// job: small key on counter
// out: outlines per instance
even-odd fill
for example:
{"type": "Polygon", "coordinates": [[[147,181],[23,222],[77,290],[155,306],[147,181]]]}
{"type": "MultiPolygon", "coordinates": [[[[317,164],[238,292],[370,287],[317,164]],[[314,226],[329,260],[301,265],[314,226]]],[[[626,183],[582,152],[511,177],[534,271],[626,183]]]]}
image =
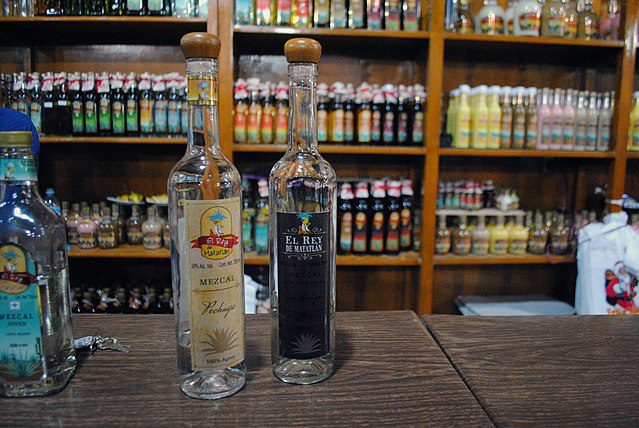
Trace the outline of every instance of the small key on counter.
{"type": "Polygon", "coordinates": [[[83,350],[85,349],[92,353],[97,349],[104,350],[110,350],[127,353],[130,351],[130,346],[122,343],[117,338],[104,337],[97,335],[92,335],[79,338],[74,340],[74,346],[76,350],[83,350]]]}

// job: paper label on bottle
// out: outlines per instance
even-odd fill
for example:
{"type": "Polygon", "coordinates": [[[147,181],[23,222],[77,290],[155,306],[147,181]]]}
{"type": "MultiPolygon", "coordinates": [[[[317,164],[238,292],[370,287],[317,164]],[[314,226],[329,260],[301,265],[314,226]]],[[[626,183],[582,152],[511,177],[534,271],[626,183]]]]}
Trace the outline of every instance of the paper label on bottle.
{"type": "Polygon", "coordinates": [[[357,123],[358,129],[358,135],[357,139],[359,143],[370,143],[371,137],[371,110],[360,110],[357,123]]]}
{"type": "Polygon", "coordinates": [[[209,105],[207,106],[217,105],[218,101],[218,95],[217,91],[218,83],[217,77],[211,76],[202,76],[196,77],[190,76],[188,79],[187,100],[190,105],[209,105]]]}
{"type": "Polygon", "coordinates": [[[481,33],[491,35],[500,35],[504,33],[504,21],[502,17],[493,14],[489,14],[481,19],[480,25],[481,33]]]}
{"type": "Polygon", "coordinates": [[[381,0],[371,0],[366,4],[368,5],[367,22],[368,29],[382,29],[382,24],[381,15],[382,7],[381,0]]]}
{"type": "Polygon", "coordinates": [[[140,228],[139,227],[135,227],[135,228],[130,227],[128,228],[127,229],[127,239],[129,244],[137,245],[143,242],[143,234],[140,228]]]}
{"type": "Polygon", "coordinates": [[[328,112],[325,110],[317,110],[317,134],[318,142],[328,142],[328,112]]]}
{"type": "Polygon", "coordinates": [[[344,111],[340,109],[341,110],[335,110],[331,112],[331,142],[344,142],[344,111]]]}
{"type": "Polygon", "coordinates": [[[164,1],[160,0],[148,0],[148,7],[149,11],[158,11],[162,10],[164,1]]]}
{"type": "Polygon", "coordinates": [[[489,250],[489,240],[484,238],[473,238],[472,243],[471,249],[471,253],[475,255],[484,255],[488,254],[489,250]]]}
{"type": "Polygon", "coordinates": [[[130,11],[141,11],[143,8],[143,1],[141,0],[127,0],[126,4],[127,6],[127,10],[130,11]]]}
{"type": "Polygon", "coordinates": [[[599,22],[589,17],[587,17],[584,21],[584,34],[585,38],[589,39],[592,38],[596,38],[599,34],[599,22]]]}
{"type": "Polygon", "coordinates": [[[436,239],[435,246],[435,252],[438,254],[447,254],[450,250],[451,243],[450,238],[449,236],[443,236],[439,237],[439,235],[436,239]]]}
{"type": "Polygon", "coordinates": [[[515,238],[517,239],[512,239],[510,242],[510,246],[509,251],[511,254],[518,255],[524,255],[526,254],[527,244],[527,239],[515,238]]]}
{"type": "Polygon", "coordinates": [[[255,230],[255,240],[256,248],[258,252],[264,252],[268,250],[268,239],[270,218],[269,207],[267,204],[259,209],[256,217],[255,230]]]}
{"type": "Polygon", "coordinates": [[[562,16],[552,15],[547,18],[546,31],[545,36],[554,36],[563,37],[565,29],[565,22],[562,16]]]}
{"type": "Polygon", "coordinates": [[[81,249],[82,248],[95,248],[96,244],[96,237],[93,231],[87,232],[89,231],[84,231],[82,232],[78,232],[78,243],[81,249]]]}
{"type": "Polygon", "coordinates": [[[73,227],[69,227],[67,224],[67,239],[69,244],[78,244],[79,240],[78,231],[77,233],[77,228],[73,227]]]}
{"type": "Polygon", "coordinates": [[[290,23],[291,19],[291,0],[277,0],[277,25],[286,25],[290,23]]]}
{"type": "Polygon", "coordinates": [[[116,241],[115,232],[111,231],[113,232],[102,232],[98,233],[98,246],[101,248],[115,248],[116,246],[116,241]]]}
{"type": "Polygon", "coordinates": [[[383,131],[382,135],[384,143],[390,143],[394,142],[394,121],[395,115],[391,112],[384,113],[383,127],[383,131]]]}
{"type": "Polygon", "coordinates": [[[367,243],[367,213],[360,211],[355,216],[353,238],[353,251],[358,253],[362,253],[366,251],[367,243]]]}
{"type": "Polygon", "coordinates": [[[154,114],[153,120],[156,133],[165,133],[167,129],[167,114],[168,106],[166,100],[156,100],[153,107],[154,114]]]}
{"type": "Polygon", "coordinates": [[[467,236],[456,237],[454,241],[454,253],[460,255],[465,255],[470,253],[471,248],[471,244],[472,244],[470,235],[465,235],[467,236]]]}
{"type": "Polygon", "coordinates": [[[235,9],[236,24],[252,24],[251,13],[251,0],[236,0],[235,4],[236,10],[235,9]]]}
{"type": "Polygon", "coordinates": [[[124,104],[120,101],[114,101],[112,105],[113,115],[113,132],[116,134],[123,134],[125,129],[125,123],[124,104]]]}
{"type": "Polygon", "coordinates": [[[256,13],[258,24],[261,23],[267,24],[270,23],[270,0],[256,0],[257,9],[256,13]]]}
{"type": "Polygon", "coordinates": [[[353,141],[355,137],[355,116],[353,111],[344,111],[344,139],[349,142],[353,141]]]}
{"type": "Polygon", "coordinates": [[[582,147],[586,145],[586,126],[585,122],[581,121],[577,123],[576,128],[575,145],[579,147],[582,147]]]}
{"type": "Polygon", "coordinates": [[[529,242],[529,251],[533,254],[544,254],[546,250],[547,238],[545,235],[533,235],[529,242]]]}
{"type": "Polygon", "coordinates": [[[0,181],[37,181],[37,176],[34,159],[18,159],[0,158],[0,181]]]}
{"type": "Polygon", "coordinates": [[[394,211],[389,214],[388,219],[388,226],[387,233],[385,249],[388,251],[394,252],[399,250],[399,236],[400,218],[400,214],[398,211],[394,211]]]}
{"type": "Polygon", "coordinates": [[[127,100],[126,107],[126,127],[127,131],[138,132],[138,110],[136,101],[132,99],[127,100]]]}
{"type": "Polygon", "coordinates": [[[36,265],[31,256],[25,248],[17,244],[3,243],[0,247],[0,262],[3,266],[0,270],[0,312],[3,316],[0,321],[0,379],[10,382],[29,381],[39,381],[46,372],[46,363],[42,340],[41,317],[42,313],[39,286],[36,280],[37,271],[36,265]]]}
{"type": "Polygon", "coordinates": [[[556,238],[554,238],[551,242],[551,249],[554,254],[563,254],[567,251],[568,247],[568,237],[564,235],[561,236],[556,238]]]}
{"type": "Polygon", "coordinates": [[[247,108],[246,104],[237,104],[234,115],[234,137],[236,143],[245,143],[246,141],[247,108]]]}
{"type": "Polygon", "coordinates": [[[241,228],[241,216],[240,197],[221,200],[183,200],[179,202],[184,208],[184,227],[178,232],[184,237],[181,255],[187,260],[181,267],[181,277],[188,280],[188,313],[190,324],[191,361],[193,371],[218,370],[237,365],[244,360],[244,308],[242,258],[242,245],[239,241],[241,228]]]}
{"type": "Polygon", "coordinates": [[[39,134],[41,131],[41,106],[38,102],[34,102],[30,104],[30,118],[39,134]]]}
{"type": "Polygon", "coordinates": [[[83,122],[84,117],[82,109],[83,104],[81,100],[75,100],[71,102],[72,124],[72,128],[73,132],[78,133],[82,133],[84,130],[84,120],[83,122]]]}
{"type": "Polygon", "coordinates": [[[85,101],[85,132],[90,133],[97,133],[97,107],[95,101],[85,101]]]}
{"type": "Polygon", "coordinates": [[[375,252],[379,253],[383,251],[384,247],[384,213],[379,211],[374,213],[371,232],[370,247],[371,252],[375,252]]]}
{"type": "Polygon", "coordinates": [[[492,245],[491,252],[498,255],[503,255],[507,254],[508,248],[508,239],[506,238],[497,238],[492,241],[492,245]]]}
{"type": "Polygon", "coordinates": [[[400,143],[405,143],[408,138],[408,114],[405,112],[401,112],[399,115],[398,125],[397,132],[397,141],[400,143]]]}
{"type": "Polygon", "coordinates": [[[576,18],[575,20],[566,20],[565,25],[565,37],[567,38],[571,38],[573,39],[577,37],[578,26],[576,18]]]}
{"type": "Polygon", "coordinates": [[[162,245],[162,235],[158,232],[148,232],[143,235],[143,246],[147,249],[159,249],[162,245]]]}
{"type": "Polygon", "coordinates": [[[409,208],[403,208],[400,215],[401,219],[400,245],[402,249],[409,249],[412,245],[412,232],[413,228],[412,219],[412,213],[409,208]]]}
{"type": "Polygon", "coordinates": [[[351,212],[345,212],[341,217],[339,226],[340,236],[339,240],[340,250],[347,252],[351,251],[353,240],[353,217],[351,212]]]}
{"type": "Polygon", "coordinates": [[[519,27],[521,31],[529,32],[539,32],[541,24],[541,19],[539,13],[534,11],[530,11],[532,12],[528,12],[522,13],[519,17],[519,27]]]}
{"type": "Polygon", "coordinates": [[[330,244],[330,212],[281,213],[277,212],[277,259],[278,303],[280,355],[286,358],[303,359],[311,359],[326,355],[330,349],[331,256],[329,252],[330,244]]]}
{"type": "Polygon", "coordinates": [[[376,142],[380,141],[381,137],[381,112],[379,111],[373,111],[372,114],[371,136],[372,140],[376,142]]]}

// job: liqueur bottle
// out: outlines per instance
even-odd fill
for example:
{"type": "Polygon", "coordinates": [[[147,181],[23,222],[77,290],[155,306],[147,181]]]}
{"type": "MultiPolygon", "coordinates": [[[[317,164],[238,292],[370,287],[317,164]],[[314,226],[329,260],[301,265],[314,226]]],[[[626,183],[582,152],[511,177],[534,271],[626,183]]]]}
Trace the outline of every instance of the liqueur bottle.
{"type": "Polygon", "coordinates": [[[157,215],[156,207],[152,206],[147,209],[147,219],[143,223],[141,228],[143,235],[143,244],[145,249],[154,250],[162,247],[162,223],[158,220],[157,215]]]}
{"type": "Polygon", "coordinates": [[[412,187],[412,182],[409,180],[403,180],[401,188],[401,210],[400,217],[401,221],[400,228],[400,251],[410,251],[413,247],[413,218],[414,214],[413,199],[414,193],[412,187]]]}
{"type": "Polygon", "coordinates": [[[139,216],[138,206],[132,206],[132,213],[131,217],[127,220],[126,225],[127,237],[127,241],[129,245],[139,245],[143,244],[142,222],[139,216]]]}
{"type": "Polygon", "coordinates": [[[578,31],[577,37],[586,40],[590,40],[598,38],[599,34],[599,17],[593,10],[592,0],[585,0],[584,10],[579,14],[578,31]]]}
{"type": "Polygon", "coordinates": [[[126,133],[130,136],[135,136],[139,135],[139,117],[138,94],[136,80],[136,73],[130,73],[127,77],[124,83],[126,114],[126,133]]]}
{"type": "Polygon", "coordinates": [[[110,95],[109,81],[107,73],[102,73],[97,79],[97,88],[99,104],[98,112],[99,110],[99,131],[100,135],[111,135],[112,129],[112,115],[110,95]]]}
{"type": "Polygon", "coordinates": [[[27,86],[30,95],[29,110],[29,116],[39,134],[42,132],[42,100],[40,76],[37,72],[29,74],[27,86]]]}
{"type": "Polygon", "coordinates": [[[3,368],[0,372],[0,396],[11,397],[38,396],[54,393],[64,388],[74,371],[76,362],[73,344],[65,229],[62,218],[46,206],[39,193],[35,162],[32,153],[32,132],[0,132],[0,181],[3,191],[3,198],[0,204],[0,262],[2,266],[0,273],[0,313],[12,315],[0,321],[0,352],[3,368]]]}
{"type": "Polygon", "coordinates": [[[386,193],[385,186],[383,181],[375,181],[372,186],[372,194],[373,200],[371,206],[370,238],[369,247],[369,253],[376,255],[382,254],[384,250],[386,218],[386,208],[384,203],[386,198],[386,193]]]}
{"type": "Polygon", "coordinates": [[[113,222],[112,223],[110,208],[106,207],[103,211],[102,216],[102,220],[98,226],[97,231],[97,235],[98,247],[102,249],[113,249],[117,247],[117,239],[116,228],[113,222]]]}
{"type": "Polygon", "coordinates": [[[296,38],[288,41],[284,49],[289,65],[290,99],[289,147],[283,158],[277,162],[271,171],[269,179],[270,206],[271,210],[270,285],[272,328],[272,365],[275,376],[287,383],[309,384],[321,381],[329,377],[333,371],[335,358],[335,280],[337,189],[335,172],[319,153],[317,148],[316,115],[316,95],[317,65],[321,52],[321,45],[312,39],[296,38]]]}
{"type": "Polygon", "coordinates": [[[344,183],[341,187],[338,208],[338,240],[339,244],[338,249],[338,254],[346,254],[351,253],[353,241],[353,201],[354,197],[350,183],[344,183]]]}
{"type": "Polygon", "coordinates": [[[256,213],[256,209],[252,199],[249,184],[247,180],[244,180],[242,186],[243,186],[242,209],[243,246],[245,252],[250,252],[254,250],[254,238],[253,229],[256,213]]]}
{"type": "Polygon", "coordinates": [[[258,195],[259,197],[256,203],[255,237],[255,241],[256,253],[261,255],[268,254],[270,217],[269,202],[269,193],[268,182],[263,179],[258,181],[258,195]]]}
{"type": "Polygon", "coordinates": [[[478,218],[478,223],[473,229],[471,233],[472,237],[472,242],[471,253],[474,255],[487,255],[489,251],[490,235],[490,231],[486,228],[484,215],[478,218]]]}
{"type": "Polygon", "coordinates": [[[152,88],[154,101],[153,102],[153,121],[154,133],[157,135],[163,135],[167,133],[168,129],[167,125],[168,115],[168,101],[165,93],[166,85],[162,76],[156,76],[153,80],[153,84],[152,88]]]}
{"type": "Polygon", "coordinates": [[[125,131],[125,96],[123,90],[123,85],[124,75],[117,73],[112,75],[110,80],[111,88],[112,127],[113,129],[113,135],[120,136],[124,135],[125,131]]]}
{"type": "Polygon", "coordinates": [[[279,144],[285,144],[288,139],[288,116],[289,112],[288,93],[288,88],[283,85],[285,84],[279,85],[276,90],[276,106],[275,129],[275,134],[274,143],[279,144]]]}
{"type": "Polygon", "coordinates": [[[390,181],[388,186],[387,221],[385,247],[385,254],[396,255],[399,251],[400,227],[401,206],[400,204],[401,190],[401,183],[398,181],[390,181]]]}
{"type": "Polygon", "coordinates": [[[329,27],[330,5],[330,0],[314,0],[313,14],[314,18],[314,27],[329,27]]]}
{"type": "Polygon", "coordinates": [[[244,358],[244,301],[241,199],[242,186],[239,172],[224,156],[220,148],[218,109],[218,60],[220,42],[216,35],[208,33],[190,33],[182,37],[181,44],[187,65],[189,122],[188,147],[184,156],[174,167],[169,176],[167,187],[171,243],[172,280],[176,321],[177,357],[182,392],[191,397],[205,399],[216,399],[232,395],[244,386],[246,373],[244,358]]]}
{"type": "Polygon", "coordinates": [[[453,253],[457,255],[468,255],[471,250],[472,241],[471,232],[468,228],[467,223],[467,217],[463,214],[460,218],[460,222],[458,226],[453,233],[453,253]]]}
{"type": "Polygon", "coordinates": [[[96,237],[97,227],[96,223],[90,216],[90,211],[88,206],[82,207],[82,215],[77,227],[79,247],[85,249],[91,249],[96,247],[96,237]]]}
{"type": "Polygon", "coordinates": [[[569,247],[569,234],[570,230],[566,226],[564,222],[564,215],[560,213],[557,217],[557,221],[555,227],[551,230],[550,243],[550,250],[551,254],[556,255],[563,255],[567,254],[569,247]]]}
{"type": "Polygon", "coordinates": [[[168,94],[167,111],[167,124],[168,134],[175,137],[179,135],[181,130],[180,128],[181,124],[180,110],[181,104],[180,97],[178,93],[178,81],[172,76],[167,83],[168,94]]]}
{"type": "Polygon", "coordinates": [[[318,101],[317,110],[317,136],[319,144],[327,143],[329,135],[329,116],[328,93],[328,86],[324,84],[319,84],[317,90],[318,101]]]}
{"type": "Polygon", "coordinates": [[[272,144],[274,136],[274,126],[276,111],[275,100],[270,87],[267,85],[262,89],[263,101],[262,114],[260,128],[261,142],[267,144],[272,144]]]}
{"type": "Polygon", "coordinates": [[[451,235],[450,231],[447,227],[446,222],[446,216],[440,214],[439,218],[438,227],[436,233],[435,254],[445,254],[449,253],[451,246],[451,235]]]}
{"type": "Polygon", "coordinates": [[[131,16],[138,16],[147,15],[148,13],[145,0],[126,0],[124,4],[125,8],[124,14],[131,16]]]}
{"type": "Polygon", "coordinates": [[[63,135],[70,135],[72,130],[71,123],[71,104],[69,100],[69,95],[67,91],[67,76],[65,72],[57,73],[56,72],[54,84],[54,91],[56,94],[56,101],[54,105],[54,116],[56,121],[58,134],[63,135]]]}
{"type": "Polygon", "coordinates": [[[138,86],[139,90],[139,114],[140,134],[143,136],[147,136],[153,133],[153,102],[151,90],[151,77],[149,73],[142,73],[140,81],[138,86]]]}
{"type": "Polygon", "coordinates": [[[368,201],[369,195],[368,188],[368,184],[364,182],[358,183],[355,195],[354,215],[353,234],[353,239],[352,250],[354,254],[364,254],[367,252],[368,244],[368,214],[369,206],[368,201]]]}
{"type": "Polygon", "coordinates": [[[84,122],[83,99],[80,84],[81,86],[81,75],[78,73],[73,73],[69,75],[69,88],[71,104],[72,135],[84,135],[84,122]]]}
{"type": "Polygon", "coordinates": [[[93,73],[87,73],[85,79],[83,75],[82,89],[84,106],[84,113],[85,133],[88,135],[95,135],[98,131],[98,112],[97,97],[95,85],[95,78],[93,73]]]}

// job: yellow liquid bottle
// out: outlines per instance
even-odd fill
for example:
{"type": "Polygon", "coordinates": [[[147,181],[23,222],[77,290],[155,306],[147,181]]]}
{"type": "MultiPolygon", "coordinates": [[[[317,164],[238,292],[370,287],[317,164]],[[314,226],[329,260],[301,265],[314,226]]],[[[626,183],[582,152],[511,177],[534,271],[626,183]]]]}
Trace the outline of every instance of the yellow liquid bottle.
{"type": "Polygon", "coordinates": [[[523,216],[517,216],[515,224],[510,231],[509,240],[509,253],[515,255],[525,255],[527,247],[529,234],[528,230],[524,227],[523,222],[523,216]]]}
{"type": "Polygon", "coordinates": [[[461,85],[459,89],[459,94],[455,114],[454,112],[455,122],[453,128],[453,135],[454,147],[464,149],[470,147],[471,127],[471,109],[469,103],[469,97],[470,87],[467,85],[461,85]]]}
{"type": "Polygon", "coordinates": [[[458,90],[454,88],[450,93],[447,111],[446,116],[446,133],[453,136],[453,147],[455,146],[454,137],[454,129],[453,131],[454,123],[454,117],[456,106],[455,107],[457,95],[458,90]]]}
{"type": "Polygon", "coordinates": [[[486,149],[488,129],[488,108],[486,103],[487,87],[482,85],[476,89],[475,101],[472,109],[471,120],[471,147],[475,149],[486,149]]]}
{"type": "Polygon", "coordinates": [[[494,255],[505,255],[508,253],[509,241],[509,234],[508,230],[504,227],[504,216],[498,216],[496,225],[491,229],[490,236],[490,253],[494,255]]]}
{"type": "Polygon", "coordinates": [[[628,142],[628,151],[639,151],[639,91],[636,91],[634,94],[633,102],[634,100],[634,106],[631,112],[630,119],[630,128],[628,142]]]}
{"type": "Polygon", "coordinates": [[[500,92],[500,86],[491,86],[488,90],[488,104],[487,108],[488,130],[486,148],[491,149],[500,149],[501,131],[501,113],[502,113],[499,100],[500,92]]]}

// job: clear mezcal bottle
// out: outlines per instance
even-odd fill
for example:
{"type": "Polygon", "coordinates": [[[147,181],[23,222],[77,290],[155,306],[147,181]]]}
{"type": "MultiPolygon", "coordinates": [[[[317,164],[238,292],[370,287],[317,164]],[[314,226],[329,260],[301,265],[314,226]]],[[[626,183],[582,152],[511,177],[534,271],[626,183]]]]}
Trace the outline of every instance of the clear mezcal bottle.
{"type": "Polygon", "coordinates": [[[287,41],[284,49],[287,60],[290,86],[289,143],[287,151],[271,170],[269,181],[271,231],[270,236],[270,284],[272,333],[271,338],[273,371],[276,377],[288,383],[309,384],[324,380],[332,374],[335,357],[335,262],[336,240],[336,176],[334,170],[318,152],[316,122],[316,93],[317,65],[321,52],[320,43],[310,39],[298,38],[287,41]]]}
{"type": "Polygon", "coordinates": [[[13,397],[34,396],[51,394],[64,388],[74,371],[76,363],[73,340],[65,226],[61,217],[45,204],[39,193],[35,162],[31,151],[32,141],[32,132],[0,132],[0,183],[1,187],[0,218],[0,332],[0,396],[13,397]]]}
{"type": "Polygon", "coordinates": [[[220,42],[216,35],[206,33],[189,33],[182,38],[181,45],[186,61],[189,118],[188,131],[188,145],[185,155],[174,167],[168,179],[169,213],[171,248],[172,278],[175,306],[178,365],[182,391],[190,397],[205,399],[216,399],[228,396],[240,390],[245,383],[244,336],[244,312],[241,197],[242,189],[240,174],[234,166],[221,152],[219,140],[218,99],[218,58],[220,42]]]}

